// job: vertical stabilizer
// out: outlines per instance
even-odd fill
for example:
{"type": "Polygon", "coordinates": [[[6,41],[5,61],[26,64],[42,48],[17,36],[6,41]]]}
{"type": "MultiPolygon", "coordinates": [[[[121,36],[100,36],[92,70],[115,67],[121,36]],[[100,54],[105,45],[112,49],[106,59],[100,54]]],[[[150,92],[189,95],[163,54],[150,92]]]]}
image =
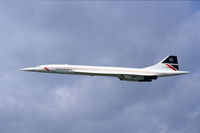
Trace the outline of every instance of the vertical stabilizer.
{"type": "Polygon", "coordinates": [[[179,71],[178,61],[177,56],[173,56],[172,55],[168,56],[165,58],[160,62],[152,66],[144,68],[145,69],[153,69],[164,70],[175,71],[179,71]]]}

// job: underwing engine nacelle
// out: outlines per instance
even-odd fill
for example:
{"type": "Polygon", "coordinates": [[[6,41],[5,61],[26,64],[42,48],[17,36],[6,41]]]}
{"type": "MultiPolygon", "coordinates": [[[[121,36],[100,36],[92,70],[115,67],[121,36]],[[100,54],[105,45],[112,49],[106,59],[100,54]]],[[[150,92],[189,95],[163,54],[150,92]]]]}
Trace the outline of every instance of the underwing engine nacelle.
{"type": "Polygon", "coordinates": [[[150,81],[154,80],[158,78],[158,76],[142,76],[144,77],[139,76],[125,75],[120,75],[119,78],[120,80],[133,81],[146,82],[152,82],[150,81]]]}

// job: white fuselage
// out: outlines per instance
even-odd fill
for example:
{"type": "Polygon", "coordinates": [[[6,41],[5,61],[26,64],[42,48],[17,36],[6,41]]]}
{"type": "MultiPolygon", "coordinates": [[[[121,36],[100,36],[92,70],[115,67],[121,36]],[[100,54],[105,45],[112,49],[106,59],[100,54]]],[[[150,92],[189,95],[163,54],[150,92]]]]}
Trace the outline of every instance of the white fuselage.
{"type": "Polygon", "coordinates": [[[169,55],[160,62],[152,66],[151,66],[144,68],[139,69],[137,68],[133,68],[113,67],[107,67],[93,66],[73,65],[59,65],[61,64],[55,65],[42,65],[35,67],[26,68],[20,69],[24,71],[40,72],[51,73],[70,74],[82,75],[99,76],[110,76],[117,77],[121,80],[132,81],[146,82],[150,82],[153,80],[157,79],[158,77],[162,77],[169,76],[185,74],[190,73],[186,71],[179,71],[177,56],[169,55]]]}
{"type": "Polygon", "coordinates": [[[20,69],[24,71],[41,72],[50,73],[69,74],[83,75],[98,76],[112,76],[117,77],[123,80],[124,77],[124,80],[135,81],[139,81],[144,79],[144,77],[153,76],[160,77],[177,75],[184,74],[188,73],[189,72],[181,71],[176,71],[160,70],[144,68],[140,69],[134,68],[113,67],[108,67],[92,66],[74,65],[40,65],[40,66],[28,68],[20,69]]]}

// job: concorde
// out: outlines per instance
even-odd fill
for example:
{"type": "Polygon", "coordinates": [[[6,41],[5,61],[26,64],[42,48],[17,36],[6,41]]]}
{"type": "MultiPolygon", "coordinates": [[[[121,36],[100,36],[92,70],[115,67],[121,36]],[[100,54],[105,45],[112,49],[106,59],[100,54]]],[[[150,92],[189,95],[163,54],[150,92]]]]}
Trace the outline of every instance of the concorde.
{"type": "Polygon", "coordinates": [[[35,67],[24,68],[19,70],[25,71],[36,72],[52,73],[65,74],[81,75],[98,76],[107,76],[116,77],[120,79],[120,80],[131,81],[148,82],[152,82],[150,81],[155,80],[159,77],[162,77],[178,75],[190,73],[187,71],[180,71],[179,69],[177,56],[174,56],[170,55],[165,58],[160,62],[152,66],[138,69],[139,68],[133,68],[113,67],[109,67],[91,66],[75,65],[59,64],[43,65],[39,65],[35,67]]]}

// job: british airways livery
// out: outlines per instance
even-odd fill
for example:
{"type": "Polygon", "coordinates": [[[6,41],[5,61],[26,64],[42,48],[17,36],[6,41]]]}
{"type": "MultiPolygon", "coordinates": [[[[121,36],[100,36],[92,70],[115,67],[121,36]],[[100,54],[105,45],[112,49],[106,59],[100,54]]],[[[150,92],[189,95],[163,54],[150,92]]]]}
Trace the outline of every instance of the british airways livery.
{"type": "Polygon", "coordinates": [[[157,78],[162,77],[178,75],[190,73],[187,71],[180,71],[179,69],[177,56],[174,56],[170,55],[165,58],[160,62],[152,66],[143,68],[133,68],[113,67],[109,67],[91,66],[75,65],[71,65],[63,64],[65,65],[59,64],[45,65],[41,65],[34,67],[24,68],[19,70],[26,71],[35,72],[39,72],[52,73],[66,74],[83,75],[98,76],[107,76],[116,77],[120,79],[121,80],[132,81],[147,82],[151,82],[152,80],[156,80],[157,78]]]}

